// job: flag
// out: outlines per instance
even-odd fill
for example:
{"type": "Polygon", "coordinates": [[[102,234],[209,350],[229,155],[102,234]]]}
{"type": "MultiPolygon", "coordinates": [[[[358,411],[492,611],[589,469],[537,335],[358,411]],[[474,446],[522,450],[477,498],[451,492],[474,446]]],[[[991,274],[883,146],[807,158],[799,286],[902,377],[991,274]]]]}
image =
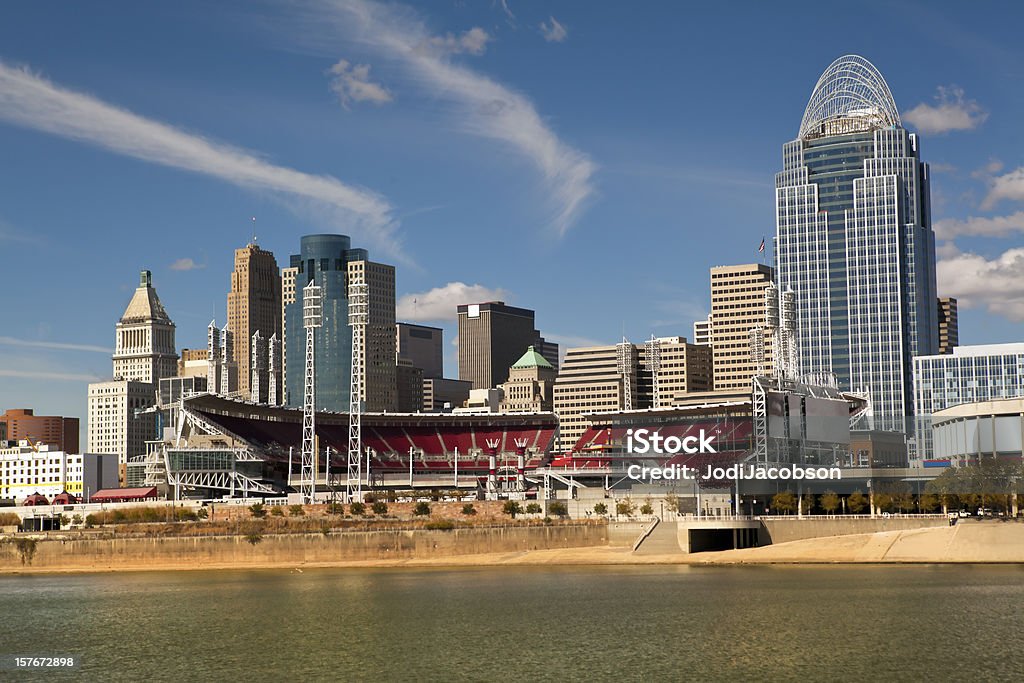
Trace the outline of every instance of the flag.
{"type": "Polygon", "coordinates": [[[765,238],[762,238],[758,251],[759,253],[763,253],[765,249],[765,238]]]}

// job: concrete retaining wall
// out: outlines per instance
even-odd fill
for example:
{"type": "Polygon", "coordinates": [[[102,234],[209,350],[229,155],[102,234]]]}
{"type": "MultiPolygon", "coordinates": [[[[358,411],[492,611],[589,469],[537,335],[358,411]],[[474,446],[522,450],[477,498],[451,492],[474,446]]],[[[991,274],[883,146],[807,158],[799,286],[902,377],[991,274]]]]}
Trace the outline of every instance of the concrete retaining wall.
{"type": "MultiPolygon", "coordinates": [[[[53,538],[37,541],[31,569],[77,570],[198,568],[236,565],[240,567],[249,566],[298,565],[305,563],[341,563],[350,561],[440,558],[463,555],[607,545],[609,536],[605,525],[468,528],[448,531],[421,530],[265,535],[254,545],[244,536],[122,538],[99,539],[53,538]]],[[[14,542],[0,543],[0,571],[18,571],[24,567],[14,542]]]]}
{"type": "Polygon", "coordinates": [[[948,526],[948,518],[943,517],[919,517],[859,518],[853,519],[818,517],[807,517],[803,519],[781,520],[762,520],[767,537],[762,544],[775,544],[805,539],[856,534],[864,534],[885,531],[893,531],[943,526],[948,526]]]}

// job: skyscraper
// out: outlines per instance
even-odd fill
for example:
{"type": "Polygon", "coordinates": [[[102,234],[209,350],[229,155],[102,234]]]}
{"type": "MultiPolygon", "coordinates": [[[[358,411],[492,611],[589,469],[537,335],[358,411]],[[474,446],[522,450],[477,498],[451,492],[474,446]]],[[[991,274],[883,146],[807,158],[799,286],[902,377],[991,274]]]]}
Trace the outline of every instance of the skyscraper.
{"type": "Polygon", "coordinates": [[[367,411],[392,411],[397,409],[395,331],[395,283],[393,266],[371,262],[365,249],[352,249],[350,237],[338,234],[318,234],[301,237],[300,254],[291,255],[289,268],[295,268],[294,285],[289,284],[291,302],[285,305],[286,351],[286,404],[297,408],[303,404],[304,354],[306,335],[302,322],[303,288],[312,281],[322,288],[323,325],[316,332],[316,381],[318,409],[342,412],[349,411],[352,333],[348,323],[349,284],[359,277],[367,284],[368,322],[365,336],[363,397],[367,411]]]}
{"type": "Polygon", "coordinates": [[[722,391],[750,388],[754,374],[773,374],[773,331],[768,328],[765,293],[774,278],[771,266],[756,264],[712,267],[710,271],[712,312],[714,327],[711,345],[713,350],[713,381],[715,390],[722,391]]]}
{"type": "MultiPolygon", "coordinates": [[[[231,288],[227,298],[228,329],[233,333],[234,344],[232,357],[238,372],[237,390],[243,398],[249,399],[251,392],[252,369],[251,365],[253,336],[257,331],[265,341],[275,335],[280,339],[281,280],[274,254],[252,243],[235,250],[234,269],[231,275],[231,288]]],[[[265,388],[268,380],[262,377],[261,384],[265,388]]]]}
{"type": "Polygon", "coordinates": [[[114,378],[157,384],[162,377],[174,377],[177,372],[177,356],[175,346],[175,326],[165,311],[153,286],[151,271],[143,270],[140,274],[140,282],[116,328],[115,350],[112,358],[114,378]]]}
{"type": "Polygon", "coordinates": [[[959,346],[958,325],[958,303],[956,298],[948,297],[940,297],[938,303],[939,346],[937,353],[942,354],[952,354],[955,347],[959,346]]]}
{"type": "Polygon", "coordinates": [[[776,175],[777,234],[775,248],[779,292],[794,292],[799,373],[806,375],[834,374],[841,388],[869,390],[877,427],[901,428],[905,423],[899,418],[913,413],[912,357],[935,353],[938,346],[934,235],[931,225],[928,165],[921,162],[918,136],[904,129],[888,85],[874,66],[859,56],[847,55],[830,64],[817,82],[804,113],[797,139],[783,145],[783,170],[776,175]]]}
{"type": "Polygon", "coordinates": [[[511,366],[532,346],[557,370],[558,364],[558,345],[544,340],[535,326],[535,314],[533,310],[509,306],[499,301],[476,304],[458,305],[459,379],[472,382],[473,389],[484,389],[496,387],[508,379],[511,366]]]}

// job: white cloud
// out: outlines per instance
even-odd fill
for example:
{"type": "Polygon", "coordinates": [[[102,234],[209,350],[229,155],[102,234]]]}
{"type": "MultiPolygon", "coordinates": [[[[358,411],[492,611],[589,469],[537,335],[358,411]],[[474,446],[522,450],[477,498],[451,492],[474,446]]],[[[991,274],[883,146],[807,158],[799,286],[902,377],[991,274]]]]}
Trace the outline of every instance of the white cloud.
{"type": "Polygon", "coordinates": [[[936,257],[941,260],[946,260],[954,258],[962,253],[953,241],[946,241],[936,246],[936,257]]]}
{"type": "Polygon", "coordinates": [[[485,52],[487,43],[493,39],[485,30],[479,27],[474,27],[457,36],[450,32],[443,36],[432,37],[429,41],[431,45],[451,54],[469,53],[475,55],[480,55],[485,52]]]}
{"type": "Polygon", "coordinates": [[[988,113],[975,100],[965,100],[963,89],[955,86],[939,86],[935,105],[922,103],[903,114],[903,119],[925,134],[938,134],[960,130],[973,130],[987,119],[988,113]]]}
{"type": "Polygon", "coordinates": [[[25,127],[96,146],[133,158],[214,177],[246,189],[271,192],[293,210],[333,228],[357,234],[392,256],[401,257],[400,246],[394,235],[397,225],[392,216],[392,208],[382,196],[370,190],[346,184],[331,176],[307,174],[288,167],[272,164],[250,152],[193,134],[106,103],[92,96],[62,88],[24,68],[14,68],[0,62],[0,119],[25,127]]]}
{"type": "Polygon", "coordinates": [[[559,344],[560,356],[564,357],[564,352],[569,348],[604,346],[610,343],[596,340],[586,337],[577,335],[566,335],[544,330],[540,330],[542,335],[546,341],[554,342],[559,344]]]}
{"type": "Polygon", "coordinates": [[[513,26],[516,18],[510,9],[508,5],[508,0],[499,0],[499,2],[504,14],[506,15],[506,18],[513,26]]]}
{"type": "Polygon", "coordinates": [[[595,191],[591,181],[597,167],[587,155],[563,142],[544,121],[528,97],[473,70],[452,62],[448,53],[430,45],[431,35],[422,22],[408,8],[375,3],[368,0],[310,0],[300,5],[312,8],[301,28],[302,41],[316,42],[319,32],[333,29],[337,33],[354,37],[370,48],[398,62],[407,72],[414,83],[439,101],[447,102],[465,132],[502,143],[532,163],[541,174],[544,186],[551,195],[552,226],[560,237],[572,226],[595,191]]]}
{"type": "Polygon", "coordinates": [[[390,102],[394,99],[390,92],[381,85],[369,80],[370,66],[365,64],[354,65],[343,59],[332,66],[329,71],[334,76],[330,84],[331,90],[337,94],[343,107],[348,108],[351,102],[368,102],[378,105],[390,102]]]}
{"type": "Polygon", "coordinates": [[[505,290],[489,288],[478,284],[470,285],[460,282],[451,282],[443,286],[425,292],[409,294],[400,297],[396,305],[396,316],[399,320],[416,322],[429,321],[457,320],[457,307],[462,304],[479,303],[490,301],[506,301],[510,295],[505,290]]]}
{"type": "Polygon", "coordinates": [[[5,345],[46,349],[94,352],[106,354],[112,354],[113,348],[94,345],[70,343],[20,339],[6,336],[0,336],[0,345],[5,345]]]}
{"type": "Polygon", "coordinates": [[[550,23],[542,21],[539,27],[546,42],[562,42],[567,38],[568,32],[564,25],[557,21],[553,16],[549,16],[550,23]]]}
{"type": "Polygon", "coordinates": [[[205,265],[196,263],[192,258],[179,258],[172,263],[169,267],[170,270],[177,271],[187,271],[205,268],[205,265]]]}
{"type": "Polygon", "coordinates": [[[969,217],[963,220],[955,219],[944,219],[936,222],[933,226],[936,234],[936,239],[951,240],[957,237],[966,236],[1006,237],[1019,232],[1024,232],[1024,211],[1019,211],[1011,215],[987,217],[969,217]]]}
{"type": "Polygon", "coordinates": [[[1024,321],[1024,248],[1013,248],[990,260],[975,253],[961,253],[951,258],[940,260],[937,265],[937,278],[942,295],[956,297],[960,306],[964,308],[983,306],[990,312],[1016,322],[1024,321]]]}
{"type": "Polygon", "coordinates": [[[971,177],[978,179],[988,179],[1003,170],[1004,166],[1003,162],[992,157],[984,166],[971,172],[971,177]]]}
{"type": "Polygon", "coordinates": [[[981,205],[981,209],[990,209],[1002,200],[1024,201],[1024,167],[1020,167],[1015,170],[992,179],[989,191],[981,205]]]}

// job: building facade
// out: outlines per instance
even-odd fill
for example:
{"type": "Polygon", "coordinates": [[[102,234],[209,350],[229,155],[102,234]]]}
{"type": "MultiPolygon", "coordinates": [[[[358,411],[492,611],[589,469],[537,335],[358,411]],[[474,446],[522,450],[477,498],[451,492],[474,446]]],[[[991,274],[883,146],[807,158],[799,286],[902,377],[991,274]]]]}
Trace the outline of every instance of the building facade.
{"type": "Polygon", "coordinates": [[[43,443],[54,449],[71,453],[79,453],[79,419],[75,417],[49,416],[38,416],[30,409],[8,409],[0,417],[0,441],[7,440],[16,441],[25,439],[33,444],[43,443]]]}
{"type": "Polygon", "coordinates": [[[499,408],[500,412],[549,412],[553,410],[553,387],[557,374],[555,368],[531,345],[522,357],[511,366],[508,380],[499,387],[503,393],[499,408]]]}
{"type": "Polygon", "coordinates": [[[155,384],[163,377],[174,377],[177,373],[177,357],[175,343],[175,327],[162,305],[152,284],[152,275],[147,269],[140,273],[140,283],[116,327],[115,350],[113,357],[113,375],[115,379],[131,380],[155,384]]]}
{"type": "Polygon", "coordinates": [[[422,383],[423,389],[422,411],[427,412],[449,412],[455,408],[461,407],[469,398],[472,387],[471,382],[447,378],[424,378],[422,383]]]}
{"type": "Polygon", "coordinates": [[[114,454],[122,466],[127,463],[128,458],[146,453],[146,441],[157,438],[157,420],[155,412],[137,412],[155,406],[157,386],[153,384],[128,380],[115,380],[89,384],[88,403],[87,453],[114,454]]]}
{"type": "Polygon", "coordinates": [[[366,411],[392,411],[397,410],[394,266],[371,262],[365,249],[352,249],[349,236],[334,234],[302,236],[300,254],[292,255],[289,267],[295,269],[294,293],[286,296],[285,315],[286,345],[285,360],[286,404],[295,407],[302,406],[306,336],[302,321],[303,288],[313,281],[322,289],[322,326],[315,331],[317,409],[345,412],[349,410],[352,332],[349,326],[349,287],[352,282],[363,281],[367,286],[367,323],[365,336],[363,397],[366,411]]]}
{"type": "Polygon", "coordinates": [[[705,320],[695,321],[693,324],[693,343],[700,345],[712,345],[712,322],[713,316],[709,315],[705,320]]]}
{"type": "Polygon", "coordinates": [[[396,341],[398,358],[409,361],[413,366],[421,369],[425,378],[443,378],[443,330],[440,328],[399,321],[396,325],[396,341]]]}
{"type": "Polygon", "coordinates": [[[721,391],[750,388],[753,375],[772,375],[774,371],[773,336],[774,328],[769,325],[766,306],[766,293],[773,281],[774,275],[772,268],[761,263],[730,266],[717,266],[710,269],[712,314],[715,324],[712,343],[714,390],[721,391]]]}
{"type": "MultiPolygon", "coordinates": [[[[252,395],[252,378],[253,339],[257,332],[263,340],[281,339],[281,278],[275,257],[272,253],[252,243],[234,251],[234,266],[230,281],[230,291],[227,296],[227,326],[234,336],[232,358],[237,368],[237,390],[241,396],[248,398],[252,395]]],[[[265,387],[270,384],[265,375],[270,364],[269,359],[261,369],[263,377],[258,376],[256,381],[265,387]]],[[[275,359],[275,364],[279,365],[280,361],[275,359]]],[[[277,403],[276,396],[272,402],[277,403]]]]}
{"type": "Polygon", "coordinates": [[[807,105],[797,138],[783,146],[783,170],[776,175],[777,230],[775,256],[779,291],[795,293],[797,366],[802,376],[834,375],[841,388],[870,391],[875,426],[902,430],[913,410],[912,357],[937,353],[938,344],[934,234],[932,230],[928,166],[920,161],[919,137],[904,129],[888,86],[876,68],[861,57],[849,55],[836,60],[821,76],[807,105]]]}
{"type": "Polygon", "coordinates": [[[938,301],[939,344],[937,354],[952,354],[954,348],[959,346],[958,323],[958,306],[956,298],[948,297],[940,297],[938,301]]]}
{"type": "Polygon", "coordinates": [[[494,388],[508,379],[510,368],[525,352],[528,347],[533,346],[557,369],[558,363],[558,345],[543,339],[535,325],[535,314],[533,310],[509,306],[499,301],[458,305],[459,379],[471,382],[474,389],[494,388]]]}
{"type": "Polygon", "coordinates": [[[281,367],[281,380],[282,394],[280,398],[282,403],[286,402],[287,384],[287,340],[288,336],[286,311],[288,306],[295,303],[296,299],[295,283],[299,268],[290,266],[281,270],[282,297],[280,314],[281,318],[281,367]]]}
{"type": "Polygon", "coordinates": [[[1019,461],[1024,460],[1024,397],[980,401],[953,406],[936,412],[933,417],[934,458],[960,466],[976,464],[980,459],[1019,461]]]}

